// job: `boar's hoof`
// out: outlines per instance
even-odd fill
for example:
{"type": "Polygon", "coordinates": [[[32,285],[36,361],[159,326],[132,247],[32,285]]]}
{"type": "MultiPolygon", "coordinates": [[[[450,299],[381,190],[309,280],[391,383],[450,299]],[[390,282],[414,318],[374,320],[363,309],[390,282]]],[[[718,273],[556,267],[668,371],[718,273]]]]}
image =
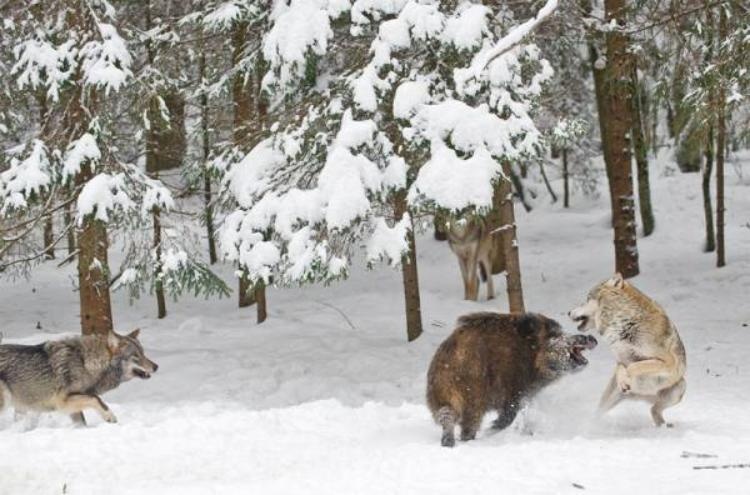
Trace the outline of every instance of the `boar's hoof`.
{"type": "Polygon", "coordinates": [[[455,443],[455,438],[453,434],[451,433],[444,433],[441,439],[441,445],[444,447],[454,447],[455,443]]]}

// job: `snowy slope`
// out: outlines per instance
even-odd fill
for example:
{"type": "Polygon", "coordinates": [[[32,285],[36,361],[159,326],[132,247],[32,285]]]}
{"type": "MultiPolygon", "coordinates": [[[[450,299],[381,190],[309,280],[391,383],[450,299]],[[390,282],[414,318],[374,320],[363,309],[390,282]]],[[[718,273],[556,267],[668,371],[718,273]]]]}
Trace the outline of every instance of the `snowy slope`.
{"type": "MultiPolygon", "coordinates": [[[[357,271],[350,280],[333,286],[269,291],[269,320],[261,326],[254,324],[254,309],[238,311],[235,300],[184,300],[168,304],[169,318],[156,321],[154,300],[144,299],[129,307],[125,293],[113,295],[114,313],[121,332],[141,326],[145,348],[161,369],[149,382],[130,382],[105,396],[121,423],[107,425],[90,413],[90,428],[74,429],[66,418],[50,415],[14,422],[10,410],[0,417],[0,494],[241,493],[541,493],[750,493],[750,469],[695,470],[695,466],[750,463],[750,368],[747,364],[750,351],[750,187],[737,171],[750,177],[750,159],[741,167],[727,167],[727,215],[728,267],[716,270],[714,255],[702,253],[703,219],[699,175],[663,175],[663,165],[652,175],[657,228],[653,237],[639,240],[642,274],[633,282],[664,305],[681,332],[688,352],[688,390],[684,402],[664,413],[675,429],[654,429],[645,404],[624,404],[600,421],[592,415],[614,361],[604,345],[592,352],[589,368],[546,389],[509,430],[494,435],[484,429],[477,440],[451,450],[439,447],[439,433],[424,405],[425,372],[432,354],[461,312],[505,308],[502,278],[497,277],[499,298],[494,301],[464,302],[457,265],[446,245],[423,235],[418,244],[425,334],[413,344],[405,343],[400,274],[385,268],[371,272],[357,271]]],[[[613,254],[606,196],[594,201],[574,196],[571,210],[546,205],[542,195],[533,213],[518,212],[525,295],[529,310],[544,312],[573,330],[565,315],[596,282],[612,274],[613,254]]],[[[77,330],[78,295],[71,291],[73,268],[55,272],[52,262],[29,281],[1,282],[0,323],[5,342],[36,342],[77,330]]]]}

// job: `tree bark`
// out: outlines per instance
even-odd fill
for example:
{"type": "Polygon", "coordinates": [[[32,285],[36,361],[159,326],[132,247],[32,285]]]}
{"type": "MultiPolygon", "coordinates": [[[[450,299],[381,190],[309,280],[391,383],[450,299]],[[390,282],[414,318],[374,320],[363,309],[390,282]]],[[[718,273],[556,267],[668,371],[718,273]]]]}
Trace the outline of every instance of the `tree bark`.
{"type": "Polygon", "coordinates": [[[614,193],[612,189],[613,184],[610,153],[608,147],[606,126],[608,121],[607,112],[606,75],[604,67],[597,67],[599,58],[598,54],[593,42],[589,42],[589,52],[590,60],[594,82],[595,95],[598,117],[602,151],[608,183],[612,220],[614,226],[614,220],[616,205],[614,193]]]}
{"type": "Polygon", "coordinates": [[[704,155],[704,162],[702,170],[702,191],[706,233],[706,240],[704,250],[706,252],[713,252],[716,248],[716,238],[713,219],[713,211],[710,185],[714,159],[714,131],[713,126],[709,126],[704,155]]]}
{"type": "MultiPolygon", "coordinates": [[[[418,277],[417,258],[415,238],[413,230],[413,220],[407,233],[408,253],[403,257],[401,265],[405,304],[407,340],[411,342],[417,339],[423,332],[421,313],[421,303],[418,277]]],[[[399,192],[395,199],[395,217],[399,219],[408,214],[406,196],[406,192],[399,192]]]]}
{"type": "Polygon", "coordinates": [[[647,153],[647,144],[644,134],[644,113],[642,110],[641,87],[638,78],[636,63],[632,65],[632,94],[631,98],[632,106],[633,124],[632,131],[637,168],[639,206],[644,236],[648,236],[652,234],[655,226],[655,221],[653,213],[650,191],[649,172],[649,167],[647,153]]]}
{"type": "Polygon", "coordinates": [[[162,279],[162,265],[161,261],[162,251],[162,243],[161,245],[162,236],[160,211],[156,207],[153,212],[153,225],[154,233],[153,244],[156,260],[156,268],[154,285],[157,302],[157,315],[159,320],[165,318],[167,313],[164,289],[162,279]]]}
{"type": "MultiPolygon", "coordinates": [[[[236,147],[241,147],[245,141],[252,117],[253,102],[251,89],[248,84],[248,79],[244,72],[239,71],[234,77],[232,83],[233,113],[233,142],[236,147]]],[[[243,57],[247,39],[248,22],[237,22],[232,33],[232,66],[237,68],[243,57]]],[[[255,303],[255,294],[249,279],[243,273],[239,279],[238,304],[240,308],[250,306],[255,303]]]]}
{"type": "MultiPolygon", "coordinates": [[[[633,188],[631,146],[629,134],[633,126],[630,80],[632,57],[628,52],[628,38],[622,31],[612,30],[606,33],[607,52],[606,73],[606,89],[605,95],[606,109],[605,139],[610,162],[612,199],[615,206],[613,213],[615,256],[615,268],[625,279],[639,274],[638,253],[637,249],[634,192],[633,188]]],[[[608,22],[615,20],[619,26],[624,26],[625,8],[625,0],[605,0],[606,17],[608,22]]]]}
{"type": "Polygon", "coordinates": [[[540,172],[547,190],[551,197],[552,203],[556,203],[557,199],[558,199],[547,177],[543,162],[541,160],[539,163],[540,168],[540,172]]]}
{"type": "Polygon", "coordinates": [[[80,294],[80,312],[82,333],[86,335],[95,334],[104,334],[113,329],[109,288],[108,251],[108,243],[106,227],[104,223],[90,215],[83,219],[82,224],[78,231],[79,252],[78,261],[79,290],[80,294]]]}
{"type": "Polygon", "coordinates": [[[509,162],[505,161],[502,166],[505,177],[501,181],[500,186],[497,191],[496,203],[499,203],[499,207],[501,226],[501,231],[506,268],[506,281],[509,309],[510,313],[525,313],[522,284],[520,261],[516,230],[512,185],[510,181],[511,166],[509,162]]]}
{"type": "Polygon", "coordinates": [[[569,208],[569,179],[568,156],[568,151],[565,147],[562,150],[563,180],[564,192],[564,200],[563,202],[564,208],[569,208]]]}
{"type": "Polygon", "coordinates": [[[44,257],[47,259],[55,259],[55,249],[54,245],[55,241],[54,236],[54,232],[53,217],[51,213],[45,216],[44,226],[43,239],[45,251],[44,252],[44,257]]]}
{"type": "MultiPolygon", "coordinates": [[[[720,74],[720,79],[717,97],[717,130],[716,153],[716,199],[717,203],[716,216],[716,235],[717,267],[721,267],[726,266],[724,229],[725,225],[724,171],[726,148],[726,98],[723,74],[720,74]]],[[[719,25],[718,40],[727,40],[727,17],[725,7],[719,7],[719,25]]]]}
{"type": "MultiPolygon", "coordinates": [[[[67,242],[67,250],[68,256],[73,255],[76,249],[75,228],[69,228],[68,230],[66,242],[67,242]]],[[[73,224],[73,205],[72,202],[69,206],[65,207],[63,220],[66,228],[73,224]]]]}
{"type": "MultiPolygon", "coordinates": [[[[54,226],[52,214],[47,214],[44,219],[43,235],[44,251],[44,259],[55,259],[54,245],[54,226]]],[[[48,110],[46,102],[46,93],[42,92],[38,92],[37,98],[39,105],[40,128],[43,135],[46,124],[48,110]]]]}
{"type": "MultiPolygon", "coordinates": [[[[167,160],[166,148],[170,139],[169,122],[164,122],[162,116],[157,94],[153,95],[149,104],[149,116],[150,126],[147,133],[146,142],[146,170],[153,178],[158,180],[159,172],[164,167],[162,162],[167,160]]],[[[160,320],[166,316],[166,303],[163,285],[161,280],[163,271],[161,258],[162,252],[162,237],[160,211],[157,206],[152,210],[153,232],[153,239],[152,246],[154,250],[155,264],[154,275],[154,290],[157,302],[157,316],[160,320]]],[[[153,67],[155,60],[155,52],[151,43],[147,40],[146,45],[147,56],[149,65],[153,67]]],[[[147,31],[151,29],[151,2],[147,0],[145,10],[147,31]]]]}
{"type": "MultiPolygon", "coordinates": [[[[204,89],[200,96],[201,118],[202,149],[204,189],[203,193],[204,201],[204,210],[207,233],[207,238],[210,264],[215,264],[217,261],[217,256],[215,236],[213,214],[211,183],[211,179],[209,171],[208,161],[210,150],[209,119],[208,96],[204,89]]],[[[201,43],[201,52],[199,58],[199,66],[201,85],[205,84],[206,78],[206,68],[205,45],[201,43]]]]}

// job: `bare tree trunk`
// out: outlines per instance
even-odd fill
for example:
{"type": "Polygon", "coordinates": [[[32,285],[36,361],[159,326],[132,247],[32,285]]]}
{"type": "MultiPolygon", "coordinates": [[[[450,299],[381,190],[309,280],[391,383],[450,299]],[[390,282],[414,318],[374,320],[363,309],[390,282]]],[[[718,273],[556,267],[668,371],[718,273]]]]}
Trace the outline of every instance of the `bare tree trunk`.
{"type": "MultiPolygon", "coordinates": [[[[204,209],[207,234],[209,257],[210,264],[215,264],[217,261],[217,257],[214,226],[211,183],[211,178],[209,172],[208,159],[210,151],[209,132],[209,120],[208,97],[204,89],[200,96],[201,118],[202,150],[203,164],[204,192],[204,209]]],[[[202,42],[199,60],[199,65],[201,84],[203,85],[206,80],[206,59],[204,51],[205,47],[202,42]]]]}
{"type": "MultiPolygon", "coordinates": [[[[611,30],[606,33],[607,51],[606,74],[607,90],[605,94],[607,121],[605,139],[609,153],[611,176],[611,190],[615,207],[613,211],[615,258],[616,271],[628,278],[639,274],[638,253],[636,239],[636,227],[634,193],[633,188],[631,146],[629,135],[633,125],[631,95],[631,71],[632,57],[628,52],[628,39],[622,31],[611,30]]],[[[625,7],[625,0],[605,0],[605,9],[608,23],[614,19],[618,25],[624,25],[625,7]]]]}
{"type": "MultiPolygon", "coordinates": [[[[233,114],[233,139],[235,146],[242,146],[247,137],[252,117],[253,102],[251,88],[243,72],[238,72],[234,77],[232,82],[233,114]]],[[[236,24],[232,33],[232,67],[237,67],[242,59],[246,47],[248,23],[243,21],[236,24]]],[[[240,308],[250,306],[255,303],[255,292],[249,279],[245,275],[241,275],[239,281],[238,304],[240,308]]]]}
{"type": "Polygon", "coordinates": [[[109,288],[109,281],[108,258],[107,254],[108,246],[106,227],[104,223],[89,214],[83,221],[78,233],[79,249],[78,264],[81,328],[84,335],[105,333],[113,329],[109,288]]]}
{"type": "Polygon", "coordinates": [[[540,161],[539,164],[540,168],[540,172],[546,187],[551,197],[552,203],[556,203],[557,197],[555,193],[550,184],[546,174],[543,161],[540,161]]]}
{"type": "MultiPolygon", "coordinates": [[[[75,252],[76,248],[75,229],[69,227],[67,235],[67,251],[69,257],[75,252]]],[[[72,225],[73,221],[73,203],[64,208],[64,224],[66,228],[72,225]]]]}
{"type": "Polygon", "coordinates": [[[563,202],[564,208],[569,208],[569,176],[568,155],[568,151],[565,147],[562,150],[563,180],[564,192],[564,200],[563,202]]]}
{"type": "Polygon", "coordinates": [[[614,226],[614,213],[616,208],[615,197],[612,188],[613,184],[610,153],[608,147],[606,126],[608,121],[607,111],[606,90],[606,77],[605,68],[601,66],[597,50],[591,41],[589,47],[590,60],[594,82],[597,109],[602,150],[608,182],[612,220],[614,226]]]}
{"type": "MultiPolygon", "coordinates": [[[[418,276],[416,246],[412,222],[407,233],[407,241],[409,250],[402,260],[401,265],[405,304],[407,340],[411,342],[417,339],[423,332],[421,313],[421,303],[418,276]]],[[[406,192],[397,193],[394,206],[395,216],[398,220],[408,213],[407,209],[406,192]]]]}
{"type": "Polygon", "coordinates": [[[632,67],[632,94],[631,98],[633,121],[632,133],[634,141],[634,148],[637,166],[638,192],[641,219],[643,227],[644,236],[648,236],[653,232],[655,225],[650,193],[649,172],[649,167],[647,155],[647,144],[644,135],[644,116],[642,110],[641,87],[638,78],[635,62],[632,67]]]}
{"type": "Polygon", "coordinates": [[[260,280],[256,285],[254,292],[257,306],[257,323],[263,323],[267,318],[266,295],[265,284],[260,280]]]}
{"type": "MultiPolygon", "coordinates": [[[[702,175],[702,192],[706,233],[705,252],[712,252],[716,250],[716,236],[714,227],[713,210],[712,206],[710,185],[715,155],[714,147],[715,145],[714,120],[713,118],[709,121],[707,132],[704,139],[704,158],[701,169],[702,175]]],[[[714,42],[715,38],[714,35],[715,23],[712,7],[707,0],[706,1],[706,25],[705,32],[708,38],[706,44],[705,65],[714,63],[715,49],[714,42]]],[[[714,88],[709,87],[709,100],[712,107],[716,104],[716,97],[714,88]]]]}
{"type": "MultiPolygon", "coordinates": [[[[257,115],[256,130],[261,130],[266,128],[267,124],[268,100],[263,94],[260,88],[260,83],[258,82],[257,87],[253,90],[257,89],[255,110],[257,115]]],[[[262,280],[256,283],[255,290],[255,295],[257,303],[256,313],[257,315],[257,322],[261,323],[265,321],[267,317],[267,311],[266,284],[262,280]]],[[[260,76],[257,74],[257,81],[260,81],[260,76]]]]}
{"type": "MultiPolygon", "coordinates": [[[[166,126],[162,119],[158,96],[154,94],[149,104],[149,114],[150,126],[147,133],[146,142],[146,170],[154,179],[158,179],[159,173],[162,167],[162,160],[166,154],[166,143],[168,139],[164,131],[166,126]]],[[[157,302],[157,315],[160,320],[166,316],[166,304],[164,290],[161,278],[163,270],[162,263],[162,236],[160,212],[159,207],[154,207],[152,212],[153,228],[153,244],[155,258],[154,281],[154,290],[157,302]]],[[[149,65],[153,67],[155,60],[155,53],[150,41],[146,41],[146,48],[149,65]]],[[[151,30],[151,2],[147,0],[145,9],[146,19],[146,30],[151,30]]]]}
{"type": "Polygon", "coordinates": [[[153,215],[153,227],[154,231],[153,246],[155,251],[156,267],[154,287],[157,301],[158,318],[161,319],[165,318],[167,313],[164,289],[162,279],[162,274],[163,270],[161,261],[162,253],[162,246],[161,242],[162,236],[160,212],[158,208],[154,208],[153,215]]]}
{"type": "Polygon", "coordinates": [[[710,183],[713,169],[714,155],[714,131],[712,126],[709,126],[704,155],[704,161],[702,169],[702,191],[706,233],[706,241],[704,249],[707,252],[713,252],[716,248],[716,237],[714,227],[710,183]]]}
{"type": "Polygon", "coordinates": [[[54,259],[55,255],[54,250],[55,250],[54,243],[55,243],[53,225],[53,218],[52,214],[46,214],[44,222],[44,226],[43,239],[45,251],[44,250],[44,255],[46,259],[54,259]]]}
{"type": "Polygon", "coordinates": [[[519,252],[516,231],[512,185],[509,179],[511,171],[511,164],[505,160],[502,165],[505,176],[500,183],[495,200],[499,207],[503,245],[506,269],[506,280],[509,308],[510,313],[521,313],[525,312],[522,283],[519,252]]]}
{"type": "MultiPolygon", "coordinates": [[[[720,82],[718,91],[717,112],[717,131],[716,154],[716,199],[717,203],[716,218],[716,229],[717,267],[722,267],[726,265],[725,252],[725,237],[724,239],[725,217],[724,176],[724,169],[726,149],[726,97],[724,85],[723,74],[720,77],[720,82]]],[[[727,17],[725,7],[719,7],[719,25],[718,40],[724,40],[727,38],[727,17]]]]}

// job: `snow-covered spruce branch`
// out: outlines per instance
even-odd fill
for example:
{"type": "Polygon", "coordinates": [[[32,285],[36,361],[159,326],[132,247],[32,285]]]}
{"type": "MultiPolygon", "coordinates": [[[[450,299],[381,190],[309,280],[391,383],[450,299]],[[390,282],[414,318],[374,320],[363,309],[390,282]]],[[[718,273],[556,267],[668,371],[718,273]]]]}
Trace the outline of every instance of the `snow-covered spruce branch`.
{"type": "Polygon", "coordinates": [[[539,11],[535,17],[512,29],[507,35],[502,38],[490,49],[479,53],[473,60],[469,68],[457,70],[455,76],[457,88],[461,91],[467,82],[471,79],[479,79],[481,73],[495,60],[508,52],[520,43],[545,20],[554,13],[558,6],[558,0],[547,0],[547,2],[539,11]]]}

